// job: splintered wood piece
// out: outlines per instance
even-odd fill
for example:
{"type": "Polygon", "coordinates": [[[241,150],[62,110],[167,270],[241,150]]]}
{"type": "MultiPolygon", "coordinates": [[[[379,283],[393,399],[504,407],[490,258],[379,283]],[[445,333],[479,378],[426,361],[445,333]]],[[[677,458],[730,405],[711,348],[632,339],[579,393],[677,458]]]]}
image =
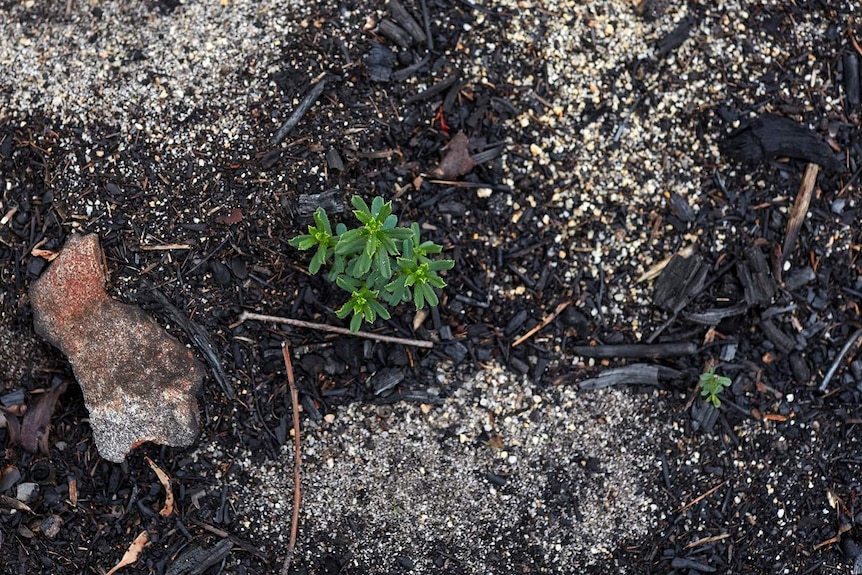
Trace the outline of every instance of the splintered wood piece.
{"type": "Polygon", "coordinates": [[[675,314],[682,310],[700,291],[704,284],[708,270],[708,266],[704,265],[703,257],[699,254],[694,254],[686,258],[679,254],[675,254],[664,269],[656,282],[654,299],[656,304],[670,311],[675,314]]]}
{"type": "Polygon", "coordinates": [[[769,270],[769,265],[760,249],[753,247],[745,249],[745,259],[737,263],[737,271],[739,279],[743,286],[745,301],[751,306],[762,306],[770,303],[776,289],[776,283],[769,270]]]}
{"type": "Polygon", "coordinates": [[[791,214],[786,227],[785,238],[782,250],[782,258],[786,261],[794,248],[801,226],[805,219],[810,203],[812,193],[815,188],[816,181],[819,170],[819,166],[813,163],[809,163],[806,168],[791,214]]]}

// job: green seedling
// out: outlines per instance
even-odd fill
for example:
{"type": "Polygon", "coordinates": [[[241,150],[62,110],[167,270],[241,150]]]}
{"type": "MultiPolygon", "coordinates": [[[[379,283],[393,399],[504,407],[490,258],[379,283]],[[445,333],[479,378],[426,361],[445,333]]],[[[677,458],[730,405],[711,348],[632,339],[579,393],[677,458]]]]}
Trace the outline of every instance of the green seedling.
{"type": "Polygon", "coordinates": [[[427,304],[432,307],[438,305],[439,299],[434,289],[441,289],[447,285],[437,273],[454,267],[454,261],[430,257],[440,253],[443,247],[430,241],[421,241],[419,225],[414,223],[408,228],[397,226],[397,217],[392,212],[392,204],[376,196],[370,206],[361,198],[355,195],[351,200],[359,226],[349,230],[344,223],[337,224],[334,232],[324,208],[318,208],[313,215],[314,224],[308,226],[308,232],[288,240],[290,245],[300,250],[315,250],[308,268],[310,273],[315,274],[325,265],[329,266],[328,279],[350,294],[349,299],[335,314],[342,319],[352,315],[350,329],[357,332],[363,321],[373,323],[378,316],[389,320],[390,314],[383,303],[394,307],[402,302],[412,301],[417,309],[421,309],[427,304]]]}
{"type": "Polygon", "coordinates": [[[721,404],[719,396],[725,388],[731,385],[731,379],[725,376],[715,375],[715,367],[711,367],[708,371],[700,375],[699,380],[701,391],[701,395],[706,401],[711,403],[715,408],[719,408],[721,404]]]}

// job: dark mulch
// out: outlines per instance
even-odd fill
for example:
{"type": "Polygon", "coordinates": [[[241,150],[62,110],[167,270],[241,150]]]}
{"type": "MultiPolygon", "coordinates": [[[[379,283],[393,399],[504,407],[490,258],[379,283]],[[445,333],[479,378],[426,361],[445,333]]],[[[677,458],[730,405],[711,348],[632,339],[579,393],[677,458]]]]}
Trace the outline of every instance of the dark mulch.
{"type": "MultiPolygon", "coordinates": [[[[632,326],[606,323],[600,309],[608,303],[606,281],[551,250],[557,229],[535,225],[546,215],[559,222],[551,202],[550,173],[530,173],[515,152],[508,160],[515,188],[509,186],[500,156],[478,164],[455,185],[425,181],[413,190],[413,178],[436,167],[451,136],[463,130],[475,139],[474,156],[506,142],[514,150],[528,150],[531,142],[505,126],[518,113],[516,87],[465,82],[444,55],[458,44],[458,32],[476,16],[469,2],[447,4],[435,33],[433,57],[415,68],[421,74],[433,66],[445,83],[438,93],[416,93],[403,83],[388,83],[386,97],[399,104],[404,119],[367,130],[358,147],[331,151],[336,131],[371,119],[380,97],[372,74],[411,73],[410,62],[394,62],[369,39],[364,70],[347,83],[328,82],[321,97],[350,107],[323,106],[305,116],[289,134],[290,147],[273,146],[269,131],[249,135],[252,160],[229,156],[164,161],[154,170],[160,144],[126,141],[119,162],[80,173],[78,193],[99,201],[84,221],[70,217],[56,188],[68,168],[54,159],[93,145],[80,140],[80,129],[41,115],[0,119],[0,194],[18,210],[0,228],[0,309],[9,332],[33,340],[27,287],[47,266],[33,249],[58,250],[73,229],[100,232],[116,298],[138,302],[166,324],[176,325],[151,286],[207,331],[240,399],[231,400],[213,379],[202,394],[204,439],[219,437],[224,445],[274,458],[287,439],[290,407],[285,400],[281,342],[286,338],[304,354],[295,366],[307,417],[317,417],[346,402],[433,401],[452,392],[433,381],[433,365],[446,361],[476,366],[494,360],[544,386],[569,385],[603,370],[576,363],[586,347],[637,343],[632,326]],[[437,341],[431,352],[249,322],[231,327],[244,309],[343,326],[333,313],[343,297],[322,278],[307,275],[304,262],[286,243],[308,223],[308,207],[325,201],[338,214],[353,193],[393,197],[399,217],[423,224],[427,237],[445,246],[456,262],[439,306],[418,330],[407,307],[374,326],[381,333],[437,341]],[[398,374],[399,384],[381,398],[362,382],[372,373],[398,374]],[[514,348],[512,343],[568,301],[572,302],[536,338],[514,348]],[[515,194],[543,199],[514,222],[508,198],[515,194]],[[141,250],[142,238],[155,237],[192,246],[178,251],[141,250]],[[172,199],[164,219],[147,220],[148,202],[158,194],[172,199]],[[290,184],[265,195],[252,193],[261,172],[290,184]],[[329,171],[325,186],[306,166],[323,151],[329,171]],[[214,212],[206,222],[187,218],[185,208],[203,203],[214,212]],[[530,298],[490,298],[518,287],[530,298]],[[477,239],[490,236],[509,238],[499,246],[477,239]],[[481,186],[495,191],[488,199],[474,193],[481,186]],[[430,120],[441,111],[449,128],[430,120]],[[5,182],[15,182],[15,196],[10,198],[5,182]],[[195,192],[171,197],[173,187],[195,192]]],[[[691,269],[673,262],[671,286],[646,310],[631,302],[626,309],[652,344],[696,344],[671,357],[664,350],[614,349],[604,368],[639,362],[673,369],[655,385],[675,401],[690,436],[711,433],[696,462],[677,460],[681,445],[662,445],[656,490],[679,505],[651,537],[619,548],[617,562],[640,573],[699,572],[706,566],[730,573],[843,571],[858,551],[859,448],[857,442],[862,394],[862,360],[855,359],[860,317],[858,166],[862,166],[859,115],[827,115],[823,94],[813,93],[810,110],[785,109],[788,121],[767,117],[731,136],[726,152],[743,163],[732,175],[717,169],[702,185],[706,203],[695,213],[682,197],[673,197],[658,215],[679,234],[700,234],[700,247],[691,269]],[[788,218],[808,160],[824,163],[798,243],[789,254],[781,254],[788,218]],[[719,412],[689,399],[708,359],[733,380],[719,412]],[[782,493],[781,480],[770,476],[770,461],[791,457],[811,485],[806,493],[782,493]],[[775,505],[762,499],[766,485],[794,505],[793,549],[782,543],[789,535],[772,525],[775,505]],[[755,452],[736,452],[746,422],[780,428],[787,440],[780,446],[764,435],[755,452]],[[763,463],[759,486],[734,483],[734,471],[740,460],[763,463]],[[851,345],[825,389],[818,389],[843,345],[851,345]],[[826,133],[842,153],[837,160],[820,146],[826,133]],[[763,127],[778,121],[783,143],[763,142],[777,133],[763,127]],[[822,515],[826,497],[837,502],[833,517],[822,515]],[[823,129],[796,133],[800,118],[823,129]],[[696,499],[718,484],[717,496],[696,499]],[[689,547],[695,523],[700,544],[689,547]]],[[[71,384],[54,415],[51,452],[34,455],[10,444],[3,429],[4,476],[16,477],[0,499],[0,563],[5,573],[92,573],[127,547],[137,533],[148,529],[152,543],[136,572],[171,573],[178,556],[207,540],[208,547],[190,559],[218,574],[226,537],[246,559],[234,573],[276,572],[281,549],[263,548],[235,536],[240,531],[227,489],[218,487],[215,464],[182,450],[143,446],[119,466],[101,460],[94,449],[80,390],[71,384]],[[176,480],[179,514],[160,517],[163,492],[144,459],[149,454],[176,480]],[[35,482],[41,487],[26,511],[10,512],[17,482],[35,482]]],[[[31,368],[4,390],[7,407],[33,401],[30,392],[73,377],[66,360],[48,346],[34,342],[18,360],[31,368]]],[[[755,108],[742,86],[738,98],[693,116],[692,131],[726,134],[726,126],[755,108]]],[[[314,74],[287,66],[276,79],[286,103],[304,97],[314,74]]],[[[332,37],[310,34],[294,41],[323,62],[340,56],[332,37]]],[[[91,139],[109,153],[121,144],[113,126],[87,126],[91,139]]],[[[336,573],[343,557],[300,564],[300,572],[336,573]]],[[[819,56],[836,64],[844,55],[837,41],[819,56]]],[[[557,171],[575,170],[577,159],[559,157],[557,171]]],[[[806,81],[789,73],[773,81],[799,86],[806,81]]],[[[263,103],[262,114],[280,114],[280,104],[263,103]]],[[[776,94],[770,108],[783,111],[776,94]]],[[[615,278],[637,273],[616,269],[615,278]]]]}

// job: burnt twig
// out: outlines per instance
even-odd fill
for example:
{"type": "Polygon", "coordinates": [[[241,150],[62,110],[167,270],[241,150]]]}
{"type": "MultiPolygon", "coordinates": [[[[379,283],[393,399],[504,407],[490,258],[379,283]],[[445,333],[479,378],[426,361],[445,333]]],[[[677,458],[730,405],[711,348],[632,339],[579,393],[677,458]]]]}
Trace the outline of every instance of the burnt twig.
{"type": "Polygon", "coordinates": [[[294,556],[298,529],[300,502],[301,504],[301,475],[300,471],[301,461],[301,452],[298,393],[296,386],[287,342],[282,342],[282,351],[285,364],[292,406],[294,435],[295,458],[294,465],[294,501],[290,535],[287,552],[282,568],[281,575],[287,575],[294,556]]]}
{"type": "Polygon", "coordinates": [[[429,341],[416,340],[376,334],[368,332],[353,332],[348,329],[330,325],[311,322],[289,318],[254,313],[245,311],[241,315],[238,321],[229,327],[233,328],[248,320],[254,320],[284,324],[304,328],[346,335],[350,335],[374,340],[425,348],[433,348],[433,343],[429,341]]]}
{"type": "Polygon", "coordinates": [[[825,392],[828,385],[838,368],[843,359],[847,354],[852,346],[857,342],[862,334],[862,329],[857,329],[844,345],[825,376],[818,390],[821,392],[825,392]]]}
{"type": "Polygon", "coordinates": [[[641,344],[602,345],[588,346],[575,346],[569,349],[575,355],[584,357],[603,358],[628,358],[685,356],[697,353],[699,347],[694,343],[688,342],[681,343],[641,344]]]}
{"type": "Polygon", "coordinates": [[[310,109],[323,92],[326,83],[326,79],[321,79],[318,83],[314,85],[285,123],[276,131],[271,140],[273,145],[280,144],[296,126],[302,118],[310,109]]]}

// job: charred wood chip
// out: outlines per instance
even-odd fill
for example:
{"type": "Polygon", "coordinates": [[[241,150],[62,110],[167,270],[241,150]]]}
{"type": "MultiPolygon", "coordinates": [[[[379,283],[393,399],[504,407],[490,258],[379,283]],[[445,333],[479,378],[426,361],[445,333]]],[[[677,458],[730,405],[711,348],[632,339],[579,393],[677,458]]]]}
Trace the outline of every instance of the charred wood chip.
{"type": "Polygon", "coordinates": [[[404,103],[410,104],[429,99],[445,91],[458,81],[458,75],[453,75],[433,85],[425,90],[406,99],[404,103]]]}
{"type": "Polygon", "coordinates": [[[860,103],[860,91],[859,62],[857,54],[852,51],[844,55],[843,62],[843,76],[848,112],[852,112],[860,103]]]}
{"type": "Polygon", "coordinates": [[[337,189],[330,189],[321,193],[313,194],[299,194],[297,202],[297,211],[300,216],[304,218],[311,217],[318,207],[321,207],[329,214],[343,213],[344,209],[344,205],[342,200],[340,191],[337,189]]]}
{"type": "Polygon", "coordinates": [[[504,332],[507,337],[512,335],[517,332],[529,317],[529,313],[526,309],[522,309],[510,319],[505,328],[504,332]]]}
{"type": "Polygon", "coordinates": [[[820,136],[805,126],[791,119],[770,114],[764,114],[733,131],[727,139],[722,142],[721,147],[723,153],[741,163],[753,164],[785,156],[817,164],[826,170],[841,172],[845,171],[843,162],[820,136]]]}
{"type": "Polygon", "coordinates": [[[417,43],[421,43],[425,42],[427,38],[422,28],[411,14],[407,10],[399,0],[390,0],[388,7],[393,18],[413,39],[417,43]]]}
{"type": "Polygon", "coordinates": [[[694,254],[687,258],[675,253],[663,271],[656,282],[654,299],[656,304],[674,313],[678,313],[687,305],[691,298],[697,295],[703,287],[708,270],[700,254],[694,254]]]}
{"type": "Polygon", "coordinates": [[[329,169],[334,170],[343,171],[345,167],[341,157],[337,150],[333,147],[331,147],[327,150],[325,158],[329,169]]]}
{"type": "Polygon", "coordinates": [[[646,364],[634,364],[627,366],[606,370],[596,377],[585,380],[578,384],[580,390],[594,390],[616,385],[657,385],[661,382],[677,379],[681,376],[681,372],[668,367],[646,364]]]}
{"type": "Polygon", "coordinates": [[[658,40],[657,45],[657,51],[660,57],[665,56],[683,44],[689,38],[691,30],[696,22],[691,18],[685,18],[669,33],[658,40]]]}
{"type": "Polygon", "coordinates": [[[682,317],[690,322],[702,325],[717,325],[724,319],[745,313],[748,308],[747,304],[742,303],[727,307],[711,309],[695,313],[683,313],[682,317]]]}
{"type": "Polygon", "coordinates": [[[794,375],[796,382],[802,384],[810,383],[812,374],[804,355],[797,353],[789,355],[791,369],[794,375]]]}
{"type": "Polygon", "coordinates": [[[230,269],[223,263],[217,260],[211,260],[209,266],[213,275],[213,279],[218,283],[224,285],[231,283],[231,276],[230,269]]]}
{"type": "Polygon", "coordinates": [[[771,301],[776,289],[775,281],[772,276],[766,258],[758,248],[750,247],[745,250],[745,258],[737,263],[737,274],[743,286],[745,302],[752,306],[761,306],[768,305],[771,301]]]}
{"type": "Polygon", "coordinates": [[[673,192],[670,196],[670,203],[672,208],[680,220],[685,223],[689,223],[695,221],[695,213],[687,201],[677,193],[673,192]]]}
{"type": "Polygon", "coordinates": [[[524,361],[516,357],[510,357],[509,364],[515,371],[522,375],[526,375],[530,370],[529,365],[524,361]]]}
{"type": "Polygon", "coordinates": [[[233,543],[230,539],[224,538],[212,548],[204,548],[196,546],[191,547],[182,552],[166,571],[166,575],[202,575],[206,570],[222,561],[229,554],[233,547],[233,543]]]}
{"type": "Polygon", "coordinates": [[[309,395],[303,393],[300,396],[300,404],[305,412],[312,421],[319,422],[323,420],[323,415],[320,411],[314,399],[309,395]]]}
{"type": "Polygon", "coordinates": [[[260,159],[260,163],[262,168],[267,169],[271,168],[278,163],[281,158],[282,154],[282,150],[276,148],[268,152],[260,159]]]}
{"type": "Polygon", "coordinates": [[[392,79],[398,82],[412,76],[418,72],[423,66],[427,65],[430,60],[430,56],[426,54],[423,58],[414,62],[414,63],[407,67],[396,71],[392,75],[392,79]]]}
{"type": "Polygon", "coordinates": [[[714,406],[704,401],[695,401],[692,405],[691,411],[692,423],[692,427],[694,431],[710,432],[714,428],[715,424],[718,420],[719,410],[714,408],[714,406]]]}
{"type": "Polygon", "coordinates": [[[407,49],[413,44],[413,39],[409,33],[394,22],[387,19],[382,19],[378,25],[378,32],[385,37],[391,40],[402,48],[407,49]]]}
{"type": "Polygon", "coordinates": [[[788,291],[792,291],[797,289],[810,283],[816,279],[816,274],[812,267],[805,267],[794,271],[784,280],[784,288],[788,291]]]}
{"type": "Polygon", "coordinates": [[[444,346],[444,352],[456,365],[462,362],[468,354],[468,349],[460,342],[457,341],[444,346]]]}
{"type": "Polygon", "coordinates": [[[369,379],[369,383],[375,395],[380,395],[392,389],[403,381],[405,377],[404,370],[396,368],[385,368],[372,375],[369,379]]]}
{"type": "Polygon", "coordinates": [[[770,341],[782,352],[787,353],[796,348],[796,340],[787,334],[777,326],[770,320],[763,320],[761,323],[761,329],[766,337],[770,341]]]}
{"type": "Polygon", "coordinates": [[[370,80],[374,82],[388,82],[392,74],[393,67],[397,58],[395,53],[388,48],[379,44],[375,43],[364,59],[366,67],[370,80]]]}

